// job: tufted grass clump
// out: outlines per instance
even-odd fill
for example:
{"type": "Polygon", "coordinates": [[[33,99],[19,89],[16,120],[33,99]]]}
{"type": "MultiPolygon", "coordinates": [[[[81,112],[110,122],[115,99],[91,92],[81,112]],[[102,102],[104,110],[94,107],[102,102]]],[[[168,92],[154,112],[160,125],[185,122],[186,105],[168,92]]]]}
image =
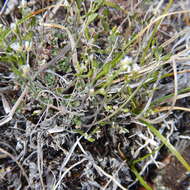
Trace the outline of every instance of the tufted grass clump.
{"type": "MultiPolygon", "coordinates": [[[[39,8],[38,5],[28,5],[28,9],[18,8],[22,18],[13,20],[10,26],[2,24],[0,28],[0,68],[3,72],[0,84],[7,84],[16,90],[17,94],[10,102],[12,109],[2,117],[0,124],[7,125],[10,121],[14,123],[25,122],[24,135],[27,140],[28,151],[25,146],[28,155],[37,152],[36,171],[39,177],[36,181],[43,190],[48,186],[44,178],[46,168],[55,164],[57,168],[52,183],[52,189],[87,187],[92,189],[99,188],[105,189],[117,186],[122,189],[134,188],[138,181],[148,190],[152,189],[149,184],[148,168],[154,164],[158,169],[166,154],[174,154],[186,170],[190,171],[189,164],[175,147],[175,143],[182,138],[189,138],[185,131],[181,133],[181,127],[177,119],[190,110],[183,105],[190,92],[188,79],[189,75],[189,58],[188,37],[186,33],[190,31],[186,27],[189,10],[184,10],[172,0],[168,2],[156,2],[144,1],[130,6],[126,3],[120,4],[116,1],[97,0],[93,1],[88,0],[84,1],[79,0],[75,1],[65,1],[61,4],[56,0],[39,8]],[[49,162],[48,148],[54,149],[57,160],[53,164],[49,162]],[[126,172],[126,179],[120,179],[119,174],[122,170],[126,172]],[[69,183],[72,175],[76,182],[76,186],[74,187],[69,183]],[[75,171],[79,164],[82,171],[75,171]],[[179,26],[175,24],[178,18],[179,26]],[[168,152],[163,153],[165,147],[168,152]],[[43,158],[42,153],[48,158],[43,158]],[[99,175],[104,176],[99,180],[99,175]],[[6,117],[11,118],[5,121],[6,117]],[[30,134],[27,130],[32,130],[30,134]],[[173,10],[177,6],[177,10],[173,10]]],[[[26,165],[26,172],[31,179],[26,181],[35,181],[26,165]]],[[[35,188],[35,184],[28,184],[31,188],[35,188]]],[[[2,102],[4,110],[6,98],[2,102]]],[[[28,159],[23,155],[22,159],[28,159]]]]}

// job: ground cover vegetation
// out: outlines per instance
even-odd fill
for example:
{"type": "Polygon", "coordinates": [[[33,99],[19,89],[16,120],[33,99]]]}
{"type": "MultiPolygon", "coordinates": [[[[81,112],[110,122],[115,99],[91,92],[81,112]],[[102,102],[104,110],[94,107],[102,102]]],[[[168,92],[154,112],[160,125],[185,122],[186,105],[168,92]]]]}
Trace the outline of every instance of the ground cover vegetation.
{"type": "Polygon", "coordinates": [[[10,0],[1,2],[0,21],[0,143],[0,189],[69,190],[119,190],[145,190],[187,190],[190,186],[190,138],[189,119],[190,105],[189,101],[190,91],[190,4],[188,0],[130,0],[126,1],[122,0],[32,0],[26,1],[10,0]]]}

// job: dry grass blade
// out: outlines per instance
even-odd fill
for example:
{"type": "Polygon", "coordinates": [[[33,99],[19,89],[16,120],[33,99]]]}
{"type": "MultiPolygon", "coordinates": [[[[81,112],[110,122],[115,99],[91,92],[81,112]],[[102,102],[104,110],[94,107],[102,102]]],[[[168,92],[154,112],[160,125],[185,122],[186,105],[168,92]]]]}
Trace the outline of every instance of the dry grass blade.
{"type": "Polygon", "coordinates": [[[189,32],[189,28],[185,28],[185,29],[181,31],[173,36],[168,40],[164,42],[161,46],[162,48],[163,46],[163,48],[167,46],[173,42],[178,38],[188,32],[189,32]]]}
{"type": "MultiPolygon", "coordinates": [[[[110,179],[107,183],[103,188],[102,190],[106,190],[109,185],[112,181],[112,178],[110,178],[110,179]]],[[[125,163],[126,165],[126,161],[124,161],[117,170],[116,173],[118,173],[118,171],[122,168],[125,163]]],[[[113,179],[115,175],[116,174],[113,174],[113,179]]]]}
{"type": "Polygon", "coordinates": [[[43,26],[54,28],[58,28],[66,31],[68,35],[70,41],[71,47],[71,49],[73,53],[72,55],[73,65],[75,69],[75,71],[79,71],[80,69],[80,68],[78,64],[77,52],[75,39],[74,38],[72,34],[71,33],[68,28],[61,25],[55,24],[45,23],[41,23],[42,27],[43,26]]]}
{"type": "Polygon", "coordinates": [[[4,117],[6,118],[1,119],[0,122],[0,126],[1,126],[12,120],[12,118],[16,111],[23,99],[26,94],[27,94],[28,90],[28,86],[26,86],[22,93],[14,105],[10,112],[7,116],[4,117]]]}
{"type": "Polygon", "coordinates": [[[139,33],[137,36],[137,39],[142,37],[145,32],[150,29],[152,25],[153,25],[162,19],[166,17],[178,14],[183,14],[190,13],[190,10],[180,10],[182,11],[178,11],[165,14],[158,17],[149,24],[140,32],[139,33]]]}
{"type": "Polygon", "coordinates": [[[41,185],[43,190],[45,190],[44,182],[43,179],[42,174],[43,176],[43,164],[44,166],[43,161],[43,153],[42,146],[43,148],[43,143],[41,139],[41,137],[42,139],[41,134],[38,133],[38,135],[37,140],[38,138],[37,147],[37,163],[40,179],[41,185]]]}
{"type": "Polygon", "coordinates": [[[135,119],[138,119],[142,117],[145,112],[146,114],[146,112],[150,106],[153,98],[154,92],[156,88],[158,85],[161,75],[160,75],[155,83],[154,83],[152,92],[147,102],[147,103],[144,108],[139,115],[137,115],[135,119]]]}
{"type": "Polygon", "coordinates": [[[111,175],[106,172],[99,166],[94,163],[93,164],[97,171],[98,169],[102,174],[103,172],[103,176],[104,175],[111,180],[120,188],[123,190],[127,190],[128,189],[124,187],[114,178],[115,177],[111,175]]]}
{"type": "Polygon", "coordinates": [[[160,112],[172,110],[180,110],[188,112],[190,112],[190,109],[185,107],[173,106],[174,107],[170,106],[163,106],[165,107],[161,107],[155,108],[155,112],[160,112]]]}
{"type": "Polygon", "coordinates": [[[51,60],[47,63],[42,65],[34,75],[32,78],[32,82],[35,78],[36,80],[36,78],[40,73],[44,71],[58,62],[63,58],[64,58],[67,53],[68,53],[71,48],[71,46],[69,45],[67,45],[61,50],[60,51],[57,56],[56,56],[51,60]]]}
{"type": "Polygon", "coordinates": [[[62,6],[64,2],[67,2],[64,0],[59,0],[56,5],[57,6],[53,7],[53,11],[52,9],[50,16],[49,17],[51,20],[56,13],[60,7],[61,6],[62,6]]]}
{"type": "Polygon", "coordinates": [[[172,105],[171,105],[169,110],[168,111],[168,112],[163,115],[162,115],[159,117],[153,120],[152,120],[141,118],[151,124],[156,124],[161,122],[165,119],[171,114],[172,110],[175,105],[177,98],[178,89],[177,74],[176,64],[175,60],[173,60],[173,64],[172,67],[173,65],[174,80],[174,95],[172,99],[172,105]]]}
{"type": "Polygon", "coordinates": [[[70,170],[78,165],[82,164],[85,160],[86,162],[86,158],[83,158],[83,159],[77,162],[71,166],[67,169],[66,170],[61,176],[61,177],[55,186],[55,188],[54,186],[52,190],[56,190],[65,176],[70,170]]]}
{"type": "Polygon", "coordinates": [[[5,10],[7,5],[9,1],[10,0],[6,0],[2,8],[1,7],[0,16],[1,16],[5,10]]]}
{"type": "MultiPolygon", "coordinates": [[[[185,167],[190,170],[187,164],[174,148],[173,142],[180,141],[183,137],[189,139],[189,130],[184,127],[189,119],[189,101],[190,91],[188,79],[190,75],[190,62],[189,31],[187,18],[190,13],[188,0],[182,5],[183,0],[176,1],[172,0],[167,1],[163,0],[148,1],[138,0],[128,3],[123,0],[88,0],[84,1],[50,0],[40,2],[36,0],[26,3],[20,0],[9,0],[20,4],[10,14],[10,21],[2,15],[1,20],[7,21],[7,25],[0,26],[0,99],[0,119],[1,132],[0,136],[2,147],[6,144],[8,153],[0,149],[0,159],[6,161],[0,165],[3,170],[3,183],[8,185],[2,188],[26,189],[28,185],[20,173],[27,174],[31,189],[54,190],[63,189],[110,189],[115,190],[140,189],[139,184],[143,185],[145,189],[150,189],[147,179],[156,184],[152,176],[157,176],[160,163],[158,156],[164,159],[167,149],[174,153],[185,167]],[[10,160],[6,157],[10,157],[21,164],[18,174],[4,171],[10,160]],[[22,75],[26,65],[28,69],[27,76],[22,75]],[[10,99],[13,106],[12,110],[6,100],[10,99]],[[120,7],[124,3],[126,8],[120,7]],[[18,11],[20,15],[13,15],[18,11]],[[151,123],[157,124],[155,128],[151,123]],[[163,144],[167,145],[161,150],[163,144]],[[13,175],[16,180],[12,181],[13,175]],[[18,44],[18,48],[13,47],[18,44]]],[[[2,8],[0,13],[7,14],[2,8]]],[[[0,0],[0,7],[4,6],[0,0]]]]}
{"type": "Polygon", "coordinates": [[[4,110],[6,114],[9,114],[11,110],[10,106],[4,95],[0,93],[3,105],[4,110]]]}

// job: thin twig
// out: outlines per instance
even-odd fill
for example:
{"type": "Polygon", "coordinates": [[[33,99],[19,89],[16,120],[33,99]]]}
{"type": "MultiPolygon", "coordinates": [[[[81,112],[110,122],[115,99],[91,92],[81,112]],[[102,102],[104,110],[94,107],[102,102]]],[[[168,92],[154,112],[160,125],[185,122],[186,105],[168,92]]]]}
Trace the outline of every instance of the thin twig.
{"type": "Polygon", "coordinates": [[[170,107],[172,106],[166,106],[162,107],[156,108],[156,112],[158,112],[167,111],[171,109],[174,110],[180,110],[190,112],[190,108],[176,106],[170,107]]]}
{"type": "Polygon", "coordinates": [[[54,190],[56,190],[59,185],[65,176],[70,170],[78,165],[79,165],[88,159],[84,158],[82,160],[74,164],[70,167],[64,172],[59,180],[53,189],[54,190]]]}
{"type": "Polygon", "coordinates": [[[27,93],[28,91],[28,86],[26,86],[24,90],[14,105],[10,112],[7,116],[4,117],[6,118],[1,119],[0,122],[0,126],[1,126],[8,122],[12,120],[13,116],[14,115],[16,110],[20,104],[27,93]]]}
{"type": "Polygon", "coordinates": [[[0,12],[0,17],[2,15],[9,1],[10,0],[6,0],[4,3],[4,4],[0,12]]]}
{"type": "Polygon", "coordinates": [[[28,177],[26,173],[25,172],[24,168],[22,166],[13,155],[8,152],[2,148],[0,148],[0,152],[2,152],[2,153],[7,155],[8,156],[14,161],[15,161],[21,170],[23,175],[25,178],[29,186],[30,186],[30,182],[28,177]]]}
{"type": "Polygon", "coordinates": [[[172,63],[173,68],[174,78],[174,95],[172,99],[172,104],[169,109],[167,113],[165,115],[161,115],[161,116],[155,119],[151,120],[143,118],[143,120],[144,120],[151,124],[157,124],[161,122],[168,117],[171,113],[175,105],[177,98],[178,89],[177,74],[176,63],[174,59],[173,61],[173,65],[172,63]]]}
{"type": "Polygon", "coordinates": [[[112,180],[115,184],[123,190],[127,190],[127,188],[123,187],[115,178],[106,172],[100,167],[94,163],[93,162],[94,167],[102,173],[107,177],[112,180]]]}
{"type": "Polygon", "coordinates": [[[43,142],[41,142],[41,133],[38,133],[37,138],[37,164],[39,173],[40,181],[42,186],[42,190],[46,190],[45,189],[43,178],[42,176],[43,174],[43,152],[42,148],[43,146],[43,142]]]}
{"type": "Polygon", "coordinates": [[[47,63],[42,65],[39,69],[34,75],[32,78],[32,82],[35,78],[36,80],[36,78],[39,74],[47,69],[51,66],[52,66],[56,63],[60,61],[64,56],[65,58],[65,56],[69,51],[71,48],[71,46],[70,45],[66,45],[58,54],[58,55],[53,58],[47,63]]]}

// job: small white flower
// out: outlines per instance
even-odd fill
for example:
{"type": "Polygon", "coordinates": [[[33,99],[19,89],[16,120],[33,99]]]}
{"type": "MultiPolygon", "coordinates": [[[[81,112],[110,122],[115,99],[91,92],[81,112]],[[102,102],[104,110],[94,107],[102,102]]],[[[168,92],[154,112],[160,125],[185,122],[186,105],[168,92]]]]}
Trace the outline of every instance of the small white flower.
{"type": "Polygon", "coordinates": [[[24,44],[24,48],[26,51],[30,51],[32,47],[32,42],[28,41],[25,41],[24,44]]]}
{"type": "Polygon", "coordinates": [[[120,64],[121,62],[121,68],[122,70],[126,70],[128,72],[136,71],[140,69],[139,65],[133,61],[132,57],[126,56],[125,57],[125,58],[121,60],[120,64]]]}
{"type": "Polygon", "coordinates": [[[13,32],[16,32],[16,24],[15,23],[11,23],[10,27],[13,32]]]}
{"type": "Polygon", "coordinates": [[[23,48],[18,42],[16,42],[10,45],[10,47],[15,51],[20,52],[24,49],[23,48]]]}
{"type": "Polygon", "coordinates": [[[22,0],[21,3],[22,4],[18,7],[21,8],[25,8],[27,5],[27,1],[26,0],[22,0]]]}
{"type": "Polygon", "coordinates": [[[127,56],[125,56],[125,58],[121,60],[121,66],[122,70],[126,70],[127,68],[127,71],[130,65],[131,65],[133,61],[131,57],[127,56]]]}

